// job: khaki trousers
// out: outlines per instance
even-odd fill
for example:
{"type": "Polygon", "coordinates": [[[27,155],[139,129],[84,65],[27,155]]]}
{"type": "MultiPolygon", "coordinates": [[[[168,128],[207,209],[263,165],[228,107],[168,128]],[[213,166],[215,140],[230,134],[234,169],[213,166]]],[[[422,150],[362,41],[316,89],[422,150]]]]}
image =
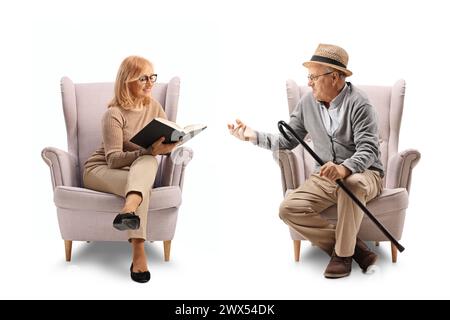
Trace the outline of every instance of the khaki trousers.
{"type": "MultiPolygon", "coordinates": [[[[140,228],[136,230],[128,230],[129,239],[137,238],[146,240],[147,222],[150,194],[157,173],[158,165],[156,158],[150,155],[144,155],[136,159],[129,168],[125,167],[120,169],[112,169],[105,165],[100,165],[85,169],[83,177],[84,185],[88,188],[99,191],[111,193],[118,195],[125,198],[128,193],[132,191],[141,193],[142,201],[136,212],[140,219],[140,228]]],[[[112,220],[111,225],[112,228],[112,220]]]]}
{"type": "MultiPolygon", "coordinates": [[[[315,172],[306,180],[304,184],[287,196],[280,206],[279,216],[284,222],[308,240],[330,254],[334,249],[337,255],[343,257],[349,257],[353,255],[356,243],[356,239],[363,217],[364,213],[336,183],[332,182],[315,172]],[[337,203],[337,222],[336,227],[318,214],[326,209],[337,203]]],[[[367,170],[362,173],[351,174],[343,181],[346,185],[364,205],[382,192],[382,181],[380,175],[377,171],[367,170]]]]}

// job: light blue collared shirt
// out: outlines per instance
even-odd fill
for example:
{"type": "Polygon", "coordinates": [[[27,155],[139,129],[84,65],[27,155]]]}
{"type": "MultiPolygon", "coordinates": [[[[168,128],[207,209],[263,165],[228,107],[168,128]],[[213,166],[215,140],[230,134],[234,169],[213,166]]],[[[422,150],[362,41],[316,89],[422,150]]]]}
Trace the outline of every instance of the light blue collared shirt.
{"type": "Polygon", "coordinates": [[[342,111],[342,103],[345,96],[347,92],[348,88],[346,83],[341,91],[330,103],[329,109],[323,103],[319,102],[319,108],[322,121],[329,136],[333,136],[334,133],[339,126],[342,119],[343,112],[342,111]]]}

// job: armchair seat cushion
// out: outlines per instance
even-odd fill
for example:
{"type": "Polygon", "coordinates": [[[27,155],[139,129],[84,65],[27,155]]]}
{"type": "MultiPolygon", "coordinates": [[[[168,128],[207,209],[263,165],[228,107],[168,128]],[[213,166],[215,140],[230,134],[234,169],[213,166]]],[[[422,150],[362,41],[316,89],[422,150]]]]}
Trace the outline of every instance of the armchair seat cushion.
{"type": "MultiPolygon", "coordinates": [[[[377,197],[367,203],[367,207],[371,213],[377,217],[382,217],[385,215],[389,215],[397,213],[407,209],[408,205],[408,194],[405,188],[397,188],[393,189],[383,189],[382,193],[377,197]]],[[[333,205],[322,212],[321,215],[332,223],[337,221],[336,205],[333,205]]],[[[286,190],[286,196],[294,191],[291,189],[286,190]]]]}
{"type": "MultiPolygon", "coordinates": [[[[61,186],[55,187],[54,196],[54,203],[58,208],[82,211],[111,212],[119,212],[123,206],[124,202],[123,198],[113,194],[101,192],[84,188],[61,186]]],[[[150,200],[149,211],[153,211],[171,208],[178,208],[181,204],[181,189],[177,186],[169,186],[167,187],[161,187],[152,189],[150,200]]]]}
{"type": "MultiPolygon", "coordinates": [[[[396,188],[394,189],[384,189],[379,196],[367,203],[367,207],[372,214],[385,226],[396,239],[401,239],[406,211],[408,204],[408,193],[405,188],[396,188]]],[[[373,223],[366,215],[363,219],[360,229],[359,236],[362,240],[383,241],[388,239],[376,228],[375,228],[373,223]]],[[[332,224],[336,224],[337,218],[336,205],[333,205],[322,212],[321,216],[328,220],[332,224]]],[[[290,233],[293,240],[303,240],[304,238],[290,227],[290,233]]],[[[294,191],[292,189],[288,189],[286,195],[294,191]]]]}

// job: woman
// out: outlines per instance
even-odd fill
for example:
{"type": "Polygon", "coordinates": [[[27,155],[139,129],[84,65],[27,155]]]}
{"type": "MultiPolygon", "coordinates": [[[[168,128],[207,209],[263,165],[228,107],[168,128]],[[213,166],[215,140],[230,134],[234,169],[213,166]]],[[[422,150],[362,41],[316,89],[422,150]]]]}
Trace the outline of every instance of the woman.
{"type": "Polygon", "coordinates": [[[83,178],[85,187],[96,190],[116,194],[125,198],[125,203],[120,213],[114,218],[113,225],[117,230],[127,230],[129,240],[132,246],[132,263],[130,268],[131,278],[135,281],[143,283],[150,279],[144,247],[144,241],[146,240],[147,218],[151,189],[157,172],[158,164],[155,155],[170,153],[178,144],[163,144],[164,136],[155,142],[149,149],[145,149],[128,141],[149,122],[156,117],[167,118],[161,106],[151,95],[151,89],[157,78],[152,65],[148,60],[137,56],[130,56],[123,61],[118,71],[114,91],[115,96],[109,105],[102,119],[102,131],[103,139],[102,146],[86,161],[83,178]]]}

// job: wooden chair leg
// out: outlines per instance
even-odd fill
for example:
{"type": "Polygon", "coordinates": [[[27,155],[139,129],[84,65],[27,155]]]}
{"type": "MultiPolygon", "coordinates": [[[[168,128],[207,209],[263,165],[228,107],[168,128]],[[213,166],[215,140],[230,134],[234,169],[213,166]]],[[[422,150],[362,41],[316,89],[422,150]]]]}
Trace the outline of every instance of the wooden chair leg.
{"type": "Polygon", "coordinates": [[[168,241],[163,241],[164,247],[164,259],[166,262],[170,260],[171,241],[172,240],[166,240],[168,241]]]}
{"type": "Polygon", "coordinates": [[[397,262],[397,249],[393,243],[391,243],[391,250],[392,258],[392,262],[395,263],[397,262]]]}
{"type": "Polygon", "coordinates": [[[293,240],[294,244],[294,254],[295,260],[297,263],[300,259],[300,252],[301,244],[301,240],[293,240]]]}
{"type": "Polygon", "coordinates": [[[72,241],[70,240],[64,240],[65,246],[65,253],[66,261],[69,262],[71,261],[72,245],[72,241]]]}
{"type": "Polygon", "coordinates": [[[380,246],[380,242],[379,241],[375,241],[375,246],[378,246],[376,247],[380,246]]]}

